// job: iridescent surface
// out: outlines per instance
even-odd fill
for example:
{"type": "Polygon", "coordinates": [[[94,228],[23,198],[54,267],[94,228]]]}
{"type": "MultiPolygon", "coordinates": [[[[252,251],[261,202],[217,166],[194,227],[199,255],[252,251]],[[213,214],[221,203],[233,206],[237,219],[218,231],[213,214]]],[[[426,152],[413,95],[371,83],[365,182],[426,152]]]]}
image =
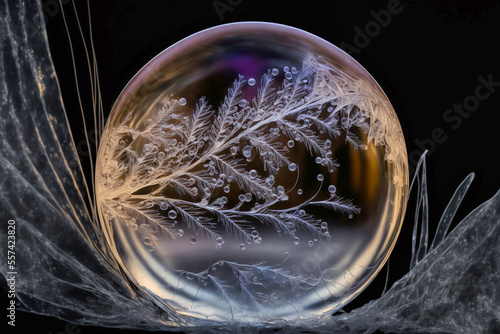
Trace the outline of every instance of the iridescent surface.
{"type": "Polygon", "coordinates": [[[408,184],[406,149],[397,117],[382,90],[363,68],[339,49],[310,34],[285,26],[260,23],[242,23],[213,28],[194,35],[167,49],[144,67],[128,84],[114,106],[100,145],[96,171],[96,191],[102,227],[119,263],[131,281],[181,314],[213,320],[241,319],[252,322],[276,318],[304,318],[336,310],[356,296],[378,272],[390,253],[399,232],[405,209],[408,184]]]}

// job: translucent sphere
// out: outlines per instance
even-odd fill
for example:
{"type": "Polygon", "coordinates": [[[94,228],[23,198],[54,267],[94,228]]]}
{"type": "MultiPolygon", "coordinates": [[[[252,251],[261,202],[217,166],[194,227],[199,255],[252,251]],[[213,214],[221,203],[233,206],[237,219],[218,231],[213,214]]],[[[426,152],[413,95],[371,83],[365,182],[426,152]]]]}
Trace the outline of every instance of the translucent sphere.
{"type": "Polygon", "coordinates": [[[114,106],[104,132],[98,155],[96,173],[96,193],[102,227],[110,247],[129,279],[157,302],[186,317],[223,321],[239,320],[257,322],[273,319],[305,318],[336,311],[362,291],[383,266],[396,241],[404,214],[408,188],[408,171],[406,149],[399,121],[388,99],[374,80],[359,64],[338,48],[319,38],[303,31],[282,25],[252,22],[223,25],[194,34],[162,52],[139,71],[124,89],[114,106]]]}

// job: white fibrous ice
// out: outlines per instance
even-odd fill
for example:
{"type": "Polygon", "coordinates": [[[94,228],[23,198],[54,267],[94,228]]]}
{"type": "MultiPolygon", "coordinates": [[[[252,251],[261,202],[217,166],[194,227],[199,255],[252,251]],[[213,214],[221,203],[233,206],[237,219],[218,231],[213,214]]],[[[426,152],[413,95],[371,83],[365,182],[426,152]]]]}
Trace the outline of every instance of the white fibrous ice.
{"type": "MultiPolygon", "coordinates": [[[[313,54],[278,71],[274,66],[245,76],[232,76],[226,88],[210,96],[160,95],[142,116],[129,115],[118,108],[103,134],[100,160],[96,169],[96,194],[85,174],[74,143],[48,47],[41,2],[1,0],[0,6],[0,162],[0,208],[4,221],[15,221],[18,250],[15,270],[23,276],[16,283],[16,298],[21,310],[85,325],[157,331],[227,331],[266,332],[369,333],[379,331],[396,333],[491,333],[500,328],[500,212],[500,192],[473,211],[448,234],[449,226],[473,178],[472,174],[461,183],[441,218],[431,243],[429,233],[425,156],[421,158],[414,180],[417,208],[410,271],[375,300],[348,313],[334,313],[376,275],[375,271],[358,276],[358,283],[343,271],[342,276],[353,285],[339,291],[328,310],[309,312],[306,317],[296,318],[278,314],[275,319],[265,317],[276,304],[286,311],[284,300],[294,307],[307,303],[286,298],[283,289],[311,299],[310,291],[322,292],[317,286],[340,283],[332,266],[316,274],[317,266],[310,271],[292,263],[301,263],[297,254],[314,254],[343,230],[325,217],[333,214],[345,224],[363,221],[366,198],[348,189],[334,177],[347,160],[336,160],[335,150],[340,147],[359,158],[363,152],[379,152],[393,174],[376,189],[400,189],[405,183],[404,169],[396,154],[405,144],[364,126],[394,112],[371,114],[360,96],[348,91],[353,115],[339,109],[336,117],[334,95],[312,105],[313,101],[326,97],[321,90],[332,85],[331,67],[313,54]],[[197,247],[200,256],[219,256],[218,261],[184,261],[190,249],[197,247]],[[156,277],[160,274],[169,283],[164,286],[139,281],[142,276],[156,277]],[[231,312],[249,312],[255,315],[240,323],[231,312]],[[209,310],[217,317],[205,317],[204,306],[219,303],[209,310]],[[247,260],[261,252],[270,255],[261,261],[247,260]],[[228,123],[246,124],[252,131],[235,128],[228,123]],[[311,160],[308,173],[300,156],[311,160]],[[177,251],[181,259],[163,254],[177,251]],[[307,173],[307,184],[297,179],[307,173]],[[216,306],[228,310],[225,318],[216,306]],[[265,290],[264,281],[272,285],[272,290],[265,290]],[[148,260],[134,262],[134,256],[148,260]],[[265,248],[271,238],[274,246],[265,248]],[[305,106],[306,112],[295,112],[305,106]]],[[[1,256],[0,273],[8,279],[7,257],[1,256]]],[[[385,255],[370,259],[380,264],[386,260],[385,255]]],[[[7,229],[1,229],[1,240],[7,240],[7,229]]],[[[335,262],[326,257],[317,262],[335,262]]],[[[395,199],[387,194],[387,204],[395,199]]]]}

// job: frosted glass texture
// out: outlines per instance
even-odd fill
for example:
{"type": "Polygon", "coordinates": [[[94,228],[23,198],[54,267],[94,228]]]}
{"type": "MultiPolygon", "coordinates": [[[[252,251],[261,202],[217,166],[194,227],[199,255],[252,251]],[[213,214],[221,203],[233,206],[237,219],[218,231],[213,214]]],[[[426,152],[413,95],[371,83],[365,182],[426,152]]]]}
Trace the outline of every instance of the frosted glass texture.
{"type": "Polygon", "coordinates": [[[388,99],[373,78],[348,55],[322,39],[295,28],[265,23],[240,23],[215,27],[190,36],[162,52],[139,71],[124,89],[113,107],[99,149],[96,171],[96,193],[101,225],[110,246],[122,269],[133,284],[179,314],[217,321],[239,319],[250,322],[274,319],[308,318],[339,309],[362,291],[378,272],[390,254],[400,229],[405,210],[408,188],[408,169],[405,143],[398,119],[388,99]]]}

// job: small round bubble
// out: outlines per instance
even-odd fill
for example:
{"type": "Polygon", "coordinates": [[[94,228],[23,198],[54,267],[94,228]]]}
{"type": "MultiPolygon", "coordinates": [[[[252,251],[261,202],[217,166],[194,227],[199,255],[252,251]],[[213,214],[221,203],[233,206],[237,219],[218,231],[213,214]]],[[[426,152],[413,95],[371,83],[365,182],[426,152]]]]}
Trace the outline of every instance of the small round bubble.
{"type": "Polygon", "coordinates": [[[243,156],[247,158],[251,156],[252,146],[248,145],[244,147],[242,151],[243,155],[243,156]]]}
{"type": "Polygon", "coordinates": [[[168,217],[172,219],[175,219],[177,216],[177,212],[173,210],[170,210],[168,213],[168,217]]]}
{"type": "Polygon", "coordinates": [[[248,102],[244,99],[243,99],[237,104],[242,108],[243,108],[247,106],[248,102]]]}
{"type": "Polygon", "coordinates": [[[253,179],[257,178],[258,174],[258,172],[254,169],[252,169],[249,173],[250,178],[253,179]]]}

